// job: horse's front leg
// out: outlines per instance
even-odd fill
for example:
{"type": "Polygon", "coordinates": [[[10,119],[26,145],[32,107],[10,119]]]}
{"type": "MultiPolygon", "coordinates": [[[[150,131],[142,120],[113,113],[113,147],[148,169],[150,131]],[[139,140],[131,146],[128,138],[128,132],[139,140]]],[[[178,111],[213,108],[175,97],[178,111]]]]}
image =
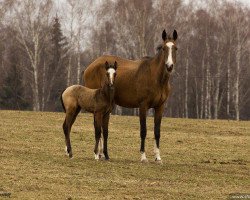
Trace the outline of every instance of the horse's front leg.
{"type": "Polygon", "coordinates": [[[160,131],[162,116],[164,109],[164,104],[159,107],[155,108],[154,123],[154,127],[155,143],[154,147],[155,161],[156,161],[160,163],[161,163],[160,150],[159,151],[160,139],[160,131]]]}
{"type": "Polygon", "coordinates": [[[106,160],[109,160],[108,150],[107,146],[108,138],[108,128],[110,116],[110,113],[106,113],[103,117],[103,121],[102,126],[103,132],[104,146],[103,150],[104,150],[103,152],[106,160]]]}
{"type": "Polygon", "coordinates": [[[146,123],[147,108],[145,107],[140,107],[139,110],[140,125],[140,129],[141,145],[140,151],[141,153],[141,162],[147,162],[147,160],[145,152],[145,141],[147,132],[146,123]]]}
{"type": "Polygon", "coordinates": [[[100,151],[99,153],[99,148],[98,148],[101,136],[101,132],[102,118],[102,114],[100,113],[95,113],[94,116],[94,120],[95,136],[95,143],[96,141],[94,149],[95,157],[96,160],[99,160],[99,156],[101,155],[99,155],[100,151]]]}

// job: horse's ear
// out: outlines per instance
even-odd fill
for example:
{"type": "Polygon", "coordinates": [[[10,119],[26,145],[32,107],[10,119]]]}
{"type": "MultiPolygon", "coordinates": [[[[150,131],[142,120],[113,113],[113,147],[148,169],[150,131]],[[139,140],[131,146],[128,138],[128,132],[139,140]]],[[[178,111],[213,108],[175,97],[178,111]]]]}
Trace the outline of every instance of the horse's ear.
{"type": "Polygon", "coordinates": [[[109,67],[109,65],[107,61],[105,63],[105,69],[107,70],[109,67]]]}
{"type": "Polygon", "coordinates": [[[115,61],[114,65],[114,69],[117,70],[117,62],[115,61]]]}
{"type": "Polygon", "coordinates": [[[178,37],[177,31],[175,30],[174,30],[173,34],[173,38],[175,41],[178,37]]]}
{"type": "Polygon", "coordinates": [[[162,39],[165,41],[167,38],[167,34],[165,30],[165,28],[162,33],[162,39]]]}

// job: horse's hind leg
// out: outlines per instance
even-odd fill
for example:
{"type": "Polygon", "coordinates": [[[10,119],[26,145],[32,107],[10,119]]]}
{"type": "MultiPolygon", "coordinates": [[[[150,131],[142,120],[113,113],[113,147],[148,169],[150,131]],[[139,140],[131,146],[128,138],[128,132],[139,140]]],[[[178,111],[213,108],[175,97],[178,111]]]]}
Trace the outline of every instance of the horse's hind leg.
{"type": "Polygon", "coordinates": [[[102,115],[101,113],[98,113],[94,114],[94,120],[95,136],[95,142],[96,140],[94,151],[95,155],[95,159],[98,160],[99,160],[99,152],[98,147],[101,136],[101,131],[102,119],[102,115]]]}
{"type": "Polygon", "coordinates": [[[63,126],[63,128],[65,136],[66,149],[67,153],[68,154],[71,159],[73,155],[72,152],[71,144],[70,139],[70,134],[71,128],[73,124],[74,123],[77,116],[81,109],[80,107],[76,107],[78,108],[73,108],[70,112],[66,112],[66,116],[63,126]]]}
{"type": "Polygon", "coordinates": [[[106,160],[109,160],[108,150],[107,146],[108,136],[108,127],[109,123],[110,115],[111,114],[107,113],[103,116],[103,120],[102,127],[103,131],[104,145],[104,150],[103,152],[106,160]]]}
{"type": "Polygon", "coordinates": [[[66,116],[63,124],[63,128],[65,137],[66,148],[65,149],[66,155],[68,155],[71,159],[72,157],[72,153],[70,141],[70,132],[68,120],[68,116],[66,116]]]}

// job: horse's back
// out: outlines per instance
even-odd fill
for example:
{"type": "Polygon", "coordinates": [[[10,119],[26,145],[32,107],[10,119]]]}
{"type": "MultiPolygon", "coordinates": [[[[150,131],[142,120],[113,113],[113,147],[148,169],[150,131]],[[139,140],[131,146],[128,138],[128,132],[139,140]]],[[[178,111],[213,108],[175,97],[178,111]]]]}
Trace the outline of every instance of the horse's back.
{"type": "Polygon", "coordinates": [[[94,89],[101,88],[103,84],[105,81],[105,76],[106,72],[105,67],[105,63],[106,61],[111,64],[115,62],[116,61],[118,65],[117,74],[125,73],[131,71],[137,70],[138,67],[141,61],[139,60],[134,61],[132,60],[122,58],[117,56],[108,55],[104,55],[98,58],[87,67],[83,74],[84,84],[86,87],[94,89]]]}
{"type": "Polygon", "coordinates": [[[67,111],[67,108],[74,108],[80,106],[83,108],[85,107],[89,107],[87,105],[91,103],[92,103],[94,96],[96,90],[91,89],[84,86],[78,85],[74,85],[70,86],[63,92],[62,97],[64,105],[67,111]]]}

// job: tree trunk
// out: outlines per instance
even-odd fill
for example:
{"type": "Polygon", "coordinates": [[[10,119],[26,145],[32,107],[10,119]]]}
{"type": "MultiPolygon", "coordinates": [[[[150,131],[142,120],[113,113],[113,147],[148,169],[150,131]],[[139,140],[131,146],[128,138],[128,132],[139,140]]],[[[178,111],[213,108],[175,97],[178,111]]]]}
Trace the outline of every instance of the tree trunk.
{"type": "Polygon", "coordinates": [[[71,83],[71,72],[72,64],[71,63],[72,59],[72,55],[69,55],[69,62],[68,60],[69,64],[68,62],[67,73],[67,85],[68,87],[71,83]]]}
{"type": "Polygon", "coordinates": [[[200,118],[202,119],[204,115],[204,82],[205,84],[204,77],[206,76],[204,76],[205,60],[205,55],[204,53],[202,60],[201,70],[202,72],[201,79],[202,77],[201,84],[201,99],[200,114],[200,118]]]}
{"type": "Polygon", "coordinates": [[[187,46],[186,64],[185,69],[185,118],[188,118],[188,76],[189,70],[188,72],[189,68],[189,51],[187,46]]]}
{"type": "Polygon", "coordinates": [[[81,76],[80,77],[81,73],[81,69],[80,56],[80,51],[79,49],[77,60],[77,84],[80,84],[80,80],[81,76]]]}
{"type": "Polygon", "coordinates": [[[205,107],[205,118],[211,119],[211,99],[210,95],[211,89],[211,82],[210,65],[209,59],[210,57],[210,48],[208,43],[208,39],[206,35],[206,50],[207,56],[208,60],[207,58],[206,71],[206,90],[205,107]]]}
{"type": "Polygon", "coordinates": [[[80,84],[80,80],[81,76],[80,78],[81,72],[81,64],[80,60],[81,62],[80,58],[81,60],[81,56],[80,41],[81,33],[81,29],[79,28],[78,32],[77,47],[78,52],[77,53],[77,84],[80,84]]]}
{"type": "MultiPolygon", "coordinates": [[[[227,65],[227,117],[230,118],[230,90],[232,89],[230,89],[231,73],[230,67],[231,57],[231,53],[229,48],[228,50],[227,65]]],[[[229,39],[229,43],[228,45],[230,48],[231,44],[231,36],[229,36],[230,37],[229,39]]]]}
{"type": "Polygon", "coordinates": [[[220,86],[221,70],[221,57],[219,55],[219,41],[217,44],[216,54],[218,55],[217,62],[217,71],[215,79],[215,87],[214,104],[214,119],[218,119],[218,115],[219,99],[219,90],[220,86]]]}
{"type": "Polygon", "coordinates": [[[200,118],[199,113],[199,94],[197,84],[197,79],[195,76],[195,89],[196,93],[195,91],[196,105],[196,118],[199,119],[200,118]]]}
{"type": "Polygon", "coordinates": [[[46,80],[45,82],[46,76],[46,65],[44,60],[43,70],[42,83],[42,97],[41,106],[41,110],[44,111],[45,109],[45,94],[46,80]]]}
{"type": "Polygon", "coordinates": [[[34,111],[39,111],[40,109],[39,96],[38,81],[38,75],[37,66],[33,66],[34,74],[33,72],[34,77],[34,81],[33,92],[33,107],[34,111]]]}
{"type": "Polygon", "coordinates": [[[239,82],[240,68],[241,50],[240,37],[239,33],[239,29],[237,29],[237,42],[236,59],[236,72],[235,89],[235,112],[236,118],[234,119],[239,120],[240,116],[239,105],[239,82]]]}

